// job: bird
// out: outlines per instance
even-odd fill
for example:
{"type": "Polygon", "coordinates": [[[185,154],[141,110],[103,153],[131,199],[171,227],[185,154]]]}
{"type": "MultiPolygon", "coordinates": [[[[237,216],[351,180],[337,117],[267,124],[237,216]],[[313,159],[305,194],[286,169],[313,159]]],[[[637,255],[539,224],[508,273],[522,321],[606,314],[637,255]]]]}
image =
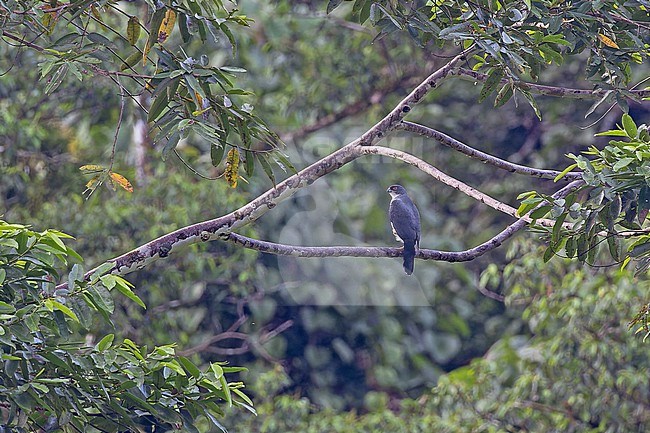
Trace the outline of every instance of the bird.
{"type": "Polygon", "coordinates": [[[406,189],[400,185],[392,185],[386,190],[391,196],[391,201],[389,207],[389,218],[392,230],[396,240],[404,244],[403,267],[407,275],[411,275],[413,273],[416,250],[419,246],[421,229],[419,212],[416,206],[407,193],[406,189]]]}

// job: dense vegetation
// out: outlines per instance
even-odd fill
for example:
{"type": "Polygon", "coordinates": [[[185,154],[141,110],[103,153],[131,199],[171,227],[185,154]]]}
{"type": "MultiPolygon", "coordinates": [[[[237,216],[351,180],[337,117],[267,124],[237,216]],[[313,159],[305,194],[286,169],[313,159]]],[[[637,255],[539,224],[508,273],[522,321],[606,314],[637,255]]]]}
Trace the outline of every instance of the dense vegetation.
{"type": "Polygon", "coordinates": [[[649,424],[647,334],[649,243],[646,218],[650,205],[648,111],[648,4],[632,1],[457,1],[201,2],[26,2],[0,2],[0,199],[2,203],[0,233],[0,345],[3,361],[0,385],[2,431],[123,431],[130,430],[247,431],[645,431],[649,424]],[[192,243],[125,276],[113,275],[110,263],[85,278],[83,272],[177,229],[239,209],[299,171],[362,137],[367,130],[386,134],[364,145],[404,151],[509,206],[514,212],[496,210],[395,157],[364,155],[276,202],[256,222],[235,229],[239,235],[291,245],[395,246],[387,222],[388,184],[405,184],[422,213],[422,248],[461,252],[488,241],[525,214],[538,222],[503,245],[463,264],[418,259],[414,278],[402,274],[400,260],[380,257],[292,257],[261,253],[221,239],[192,243]],[[470,159],[444,138],[413,134],[401,117],[529,170],[556,169],[542,178],[496,168],[493,158],[470,159]],[[436,70],[445,69],[462,50],[464,54],[417,106],[406,96],[436,70]],[[385,130],[375,126],[394,109],[400,121],[385,130]],[[575,179],[575,189],[559,198],[551,195],[575,179]]]}

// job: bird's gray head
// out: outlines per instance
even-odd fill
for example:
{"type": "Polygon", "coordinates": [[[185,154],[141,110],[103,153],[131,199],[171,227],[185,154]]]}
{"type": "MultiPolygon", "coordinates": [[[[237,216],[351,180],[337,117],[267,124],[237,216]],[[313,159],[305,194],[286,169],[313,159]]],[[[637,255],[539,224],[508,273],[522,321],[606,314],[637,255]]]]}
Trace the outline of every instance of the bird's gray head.
{"type": "Polygon", "coordinates": [[[387,191],[393,198],[398,196],[401,195],[406,195],[407,193],[405,189],[405,188],[400,185],[390,185],[392,186],[388,187],[387,191]]]}

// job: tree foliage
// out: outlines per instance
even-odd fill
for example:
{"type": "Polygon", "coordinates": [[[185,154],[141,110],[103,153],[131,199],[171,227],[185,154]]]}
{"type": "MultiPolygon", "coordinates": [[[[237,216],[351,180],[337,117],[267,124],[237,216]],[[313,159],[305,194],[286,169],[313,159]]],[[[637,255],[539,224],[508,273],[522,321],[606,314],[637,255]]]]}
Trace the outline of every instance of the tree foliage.
{"type": "Polygon", "coordinates": [[[350,432],[385,430],[404,432],[466,432],[543,431],[616,432],[645,431],[649,423],[647,344],[629,332],[626,322],[627,313],[646,296],[647,282],[639,284],[630,271],[618,271],[605,275],[566,260],[543,263],[540,249],[526,242],[514,246],[521,257],[509,264],[496,278],[510,289],[506,303],[520,312],[531,334],[507,333],[481,357],[441,377],[436,387],[415,399],[392,400],[390,394],[371,392],[365,395],[365,414],[337,413],[330,410],[314,410],[309,399],[277,394],[287,379],[278,370],[257,378],[264,385],[255,387],[268,391],[260,395],[257,417],[247,417],[246,424],[252,430],[264,432],[324,432],[332,430],[350,432]]]}
{"type": "Polygon", "coordinates": [[[55,289],[55,284],[60,278],[57,268],[82,259],[63,242],[71,236],[54,230],[35,232],[24,226],[1,221],[0,226],[0,283],[2,287],[0,306],[0,343],[2,350],[3,369],[0,374],[0,403],[3,407],[2,424],[13,431],[88,431],[89,427],[101,431],[124,431],[147,425],[170,429],[181,427],[195,432],[195,418],[203,416],[221,428],[218,418],[226,405],[242,406],[252,410],[252,402],[241,390],[241,382],[228,382],[226,376],[244,369],[213,362],[203,372],[188,358],[176,355],[175,345],[161,345],[150,350],[128,339],[117,341],[113,333],[105,335],[94,344],[78,332],[88,329],[98,317],[110,322],[115,309],[114,294],[119,293],[144,308],[145,304],[132,290],[132,286],[120,276],[106,274],[107,267],[98,270],[88,281],[84,281],[82,267],[77,263],[71,268],[66,289],[55,289]]]}
{"type": "MultiPolygon", "coordinates": [[[[563,261],[540,262],[555,255],[569,255],[596,267],[635,258],[642,276],[646,260],[646,127],[640,124],[647,109],[637,103],[646,97],[648,17],[646,2],[454,1],[407,2],[354,0],[322,2],[240,2],[258,22],[226,2],[69,3],[0,2],[4,41],[21,47],[0,46],[8,73],[0,81],[0,133],[3,155],[1,193],[12,219],[74,233],[83,256],[96,264],[188,225],[245,206],[250,197],[279,195],[255,209],[273,209],[244,234],[282,241],[386,244],[384,184],[407,183],[423,213],[423,246],[459,251],[482,243],[516,216],[533,218],[549,247],[535,259],[502,268],[512,257],[499,250],[463,266],[435,265],[418,267],[418,280],[404,281],[387,262],[374,259],[276,259],[222,242],[198,243],[158,264],[134,274],[137,291],[118,277],[106,274],[75,283],[71,298],[101,287],[122,291],[112,312],[94,304],[89,308],[121,325],[113,330],[105,319],[94,321],[89,334],[106,336],[94,345],[64,343],[60,334],[50,338],[74,373],[73,357],[93,356],[101,361],[89,368],[114,384],[129,361],[143,372],[111,401],[130,411],[118,412],[103,395],[77,397],[92,409],[114,409],[107,418],[83,415],[114,430],[146,419],[168,427],[206,430],[229,396],[217,363],[227,354],[251,367],[253,379],[270,361],[285,360],[290,378],[261,377],[256,389],[262,416],[250,422],[251,429],[263,431],[385,429],[401,430],[602,429],[629,431],[644,423],[644,406],[638,403],[647,366],[637,358],[643,347],[624,326],[608,327],[607,310],[621,323],[643,304],[633,329],[648,332],[646,299],[625,272],[596,278],[587,270],[546,275],[563,261]],[[293,165],[306,167],[365,135],[358,125],[379,124],[388,111],[391,124],[367,143],[408,152],[507,203],[527,189],[517,215],[504,216],[482,207],[481,200],[448,193],[440,183],[414,169],[364,157],[333,174],[337,164],[323,166],[330,175],[288,201],[292,193],[316,180],[306,172],[280,182],[293,165]],[[586,183],[567,197],[552,197],[560,185],[495,169],[491,155],[467,162],[479,149],[500,156],[500,169],[517,159],[529,173],[566,165],[565,152],[577,163],[563,172],[586,183]],[[127,127],[148,120],[158,157],[161,153],[167,165],[147,160],[134,168],[127,127]],[[446,130],[471,152],[463,155],[406,134],[404,117],[446,130]],[[137,198],[118,193],[84,204],[72,187],[80,174],[68,161],[83,164],[90,192],[104,182],[127,189],[134,184],[137,198]],[[577,131],[583,115],[602,114],[600,127],[616,140],[602,147],[591,131],[577,131]],[[365,405],[368,415],[312,413],[312,404],[336,407],[365,405]],[[222,176],[226,182],[218,186],[189,182],[182,168],[222,176]],[[504,309],[481,294],[500,298],[514,288],[526,293],[504,309]],[[603,347],[590,336],[605,326],[616,336],[603,347]],[[615,420],[601,395],[623,402],[615,420]],[[449,375],[442,374],[482,354],[497,341],[488,355],[449,375]],[[440,380],[438,389],[418,400],[397,400],[420,393],[440,380]],[[290,163],[271,128],[288,138],[290,163]],[[155,346],[150,352],[138,346],[139,359],[130,340],[155,346]],[[428,82],[424,78],[440,68],[448,75],[428,82]],[[128,182],[140,168],[146,175],[140,184],[128,182]],[[612,105],[629,112],[615,128],[620,114],[610,112],[612,105]],[[628,345],[633,356],[612,362],[628,345]],[[418,85],[419,97],[398,105],[418,85]],[[289,393],[273,400],[267,387],[289,393]],[[596,252],[606,242],[612,259],[596,252]],[[627,372],[619,384],[611,369],[627,372]],[[531,302],[522,316],[515,306],[531,302]],[[496,110],[479,103],[493,98],[496,110]],[[177,347],[156,346],[170,339],[177,347]],[[142,310],[137,299],[155,308],[142,310]],[[576,363],[560,365],[569,355],[576,363]],[[578,375],[589,366],[587,380],[578,375]],[[537,392],[542,384],[554,392],[537,392]],[[612,299],[619,285],[624,293],[612,299]]],[[[59,315],[74,333],[83,322],[69,300],[48,283],[36,303],[51,325],[59,315]]],[[[41,403],[31,419],[43,426],[79,422],[47,416],[49,408],[41,403]]],[[[45,385],[25,388],[58,411],[66,402],[48,403],[45,385]]],[[[39,377],[62,378],[63,367],[48,362],[39,377]]],[[[22,311],[7,300],[9,316],[22,311]]]]}
{"type": "MultiPolygon", "coordinates": [[[[10,2],[0,5],[0,20],[3,26],[3,37],[36,52],[40,59],[38,66],[45,94],[52,94],[63,84],[72,80],[111,80],[119,90],[122,99],[131,98],[146,111],[152,134],[164,158],[174,151],[180,140],[197,136],[208,143],[212,164],[217,167],[225,154],[231,155],[225,174],[233,188],[239,175],[238,166],[231,163],[235,159],[244,158],[247,175],[252,175],[257,161],[271,178],[270,165],[276,161],[283,167],[290,168],[290,164],[279,150],[280,140],[253,111],[253,105],[246,99],[251,92],[238,87],[235,81],[237,75],[247,71],[231,65],[211,66],[209,57],[203,53],[197,58],[187,55],[182,48],[197,39],[205,43],[209,38],[219,43],[224,37],[235,54],[237,44],[231,27],[248,26],[251,20],[234,8],[228,9],[222,1],[146,2],[146,7],[139,9],[119,7],[115,2],[90,3],[81,0],[76,2],[45,4],[39,1],[10,2]]],[[[96,174],[88,184],[90,193],[105,181],[116,182],[110,166],[95,164],[89,166],[96,174]]],[[[117,125],[118,132],[123,118],[121,112],[117,125]]],[[[122,187],[124,182],[116,181],[122,187]]]]}

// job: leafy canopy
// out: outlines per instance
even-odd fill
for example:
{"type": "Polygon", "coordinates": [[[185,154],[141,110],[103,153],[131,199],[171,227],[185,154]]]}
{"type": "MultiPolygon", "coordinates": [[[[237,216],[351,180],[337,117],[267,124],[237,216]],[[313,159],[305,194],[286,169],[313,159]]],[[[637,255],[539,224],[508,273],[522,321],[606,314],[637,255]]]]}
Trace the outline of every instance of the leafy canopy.
{"type": "Polygon", "coordinates": [[[106,335],[93,345],[86,342],[80,332],[88,329],[96,319],[102,318],[109,323],[115,310],[114,296],[117,292],[144,308],[144,303],[132,290],[132,286],[121,277],[105,273],[110,266],[99,267],[85,282],[82,267],[76,263],[68,276],[68,285],[57,289],[54,282],[61,278],[56,268],[80,261],[81,257],[63,242],[71,236],[55,230],[36,232],[25,226],[0,221],[0,356],[4,362],[0,374],[0,402],[5,410],[0,422],[18,432],[51,431],[58,429],[65,432],[88,431],[89,426],[104,432],[124,431],[143,424],[171,428],[182,426],[189,431],[196,431],[194,425],[198,417],[205,417],[221,429],[218,417],[223,415],[224,405],[244,407],[252,411],[252,402],[241,390],[243,383],[227,381],[226,376],[245,369],[212,362],[203,372],[190,359],[176,355],[174,345],[158,346],[149,350],[128,339],[118,342],[113,334],[106,335]]]}

